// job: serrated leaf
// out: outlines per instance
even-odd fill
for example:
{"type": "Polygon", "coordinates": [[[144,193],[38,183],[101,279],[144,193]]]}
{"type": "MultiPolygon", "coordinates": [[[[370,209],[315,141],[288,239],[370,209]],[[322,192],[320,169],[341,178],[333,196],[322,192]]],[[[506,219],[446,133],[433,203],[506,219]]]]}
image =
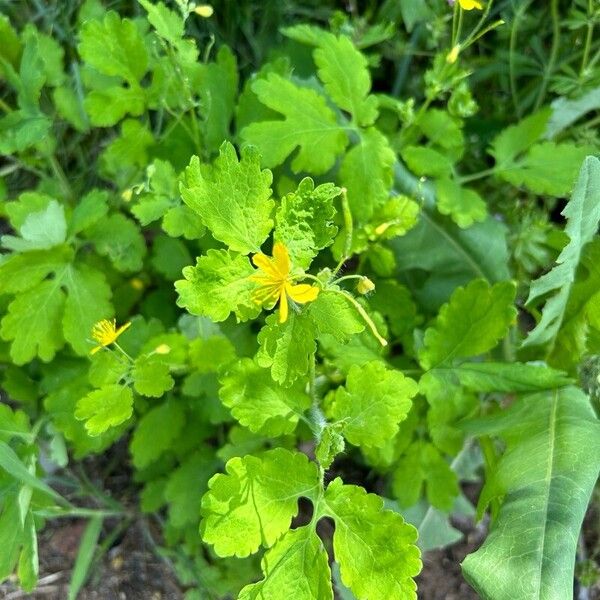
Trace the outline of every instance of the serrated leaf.
{"type": "Polygon", "coordinates": [[[418,535],[414,527],[406,523],[398,513],[383,509],[383,500],[374,494],[368,494],[359,486],[343,485],[339,477],[329,485],[325,493],[326,513],[333,517],[336,525],[333,540],[335,559],[340,565],[342,582],[350,588],[358,600],[388,600],[392,598],[416,600],[416,585],[413,579],[421,569],[420,552],[414,544],[418,535]]]}
{"type": "Polygon", "coordinates": [[[270,217],[274,202],[271,198],[272,175],[270,171],[260,169],[260,158],[255,149],[249,148],[243,149],[239,161],[234,147],[226,141],[221,147],[219,156],[212,165],[200,165],[199,157],[193,157],[185,171],[185,177],[181,187],[181,194],[186,204],[201,216],[203,222],[211,231],[214,237],[228,245],[230,249],[245,254],[258,251],[270,232],[273,222],[270,217]]]}
{"type": "Polygon", "coordinates": [[[169,364],[163,360],[162,356],[158,355],[142,355],[136,359],[133,366],[132,375],[135,390],[140,394],[152,397],[159,397],[172,388],[174,384],[174,380],[170,373],[169,364]]]}
{"type": "Polygon", "coordinates": [[[108,210],[108,193],[104,190],[93,189],[80,199],[74,208],[69,221],[68,231],[70,235],[74,235],[83,231],[97,222],[107,214],[108,210]]]}
{"type": "Polygon", "coordinates": [[[565,246],[557,259],[557,264],[550,272],[543,275],[532,283],[526,305],[530,305],[548,294],[552,294],[545,304],[540,321],[527,337],[522,345],[527,346],[539,345],[551,342],[555,339],[561,326],[578,265],[584,245],[592,240],[597,231],[600,220],[600,204],[597,200],[600,194],[600,160],[593,157],[587,157],[581,169],[580,175],[571,199],[561,213],[567,218],[565,231],[569,237],[569,243],[565,246]]]}
{"type": "Polygon", "coordinates": [[[257,336],[260,348],[256,356],[258,364],[262,367],[271,369],[271,376],[277,382],[287,387],[293,383],[298,377],[305,376],[308,372],[310,363],[313,359],[316,350],[315,335],[315,327],[311,318],[305,312],[297,314],[292,312],[285,323],[279,323],[277,315],[273,314],[267,317],[265,325],[257,336]]]}
{"type": "Polygon", "coordinates": [[[181,40],[184,34],[184,22],[181,16],[177,13],[167,8],[162,1],[156,4],[152,3],[147,0],[138,0],[147,12],[149,22],[161,37],[176,46],[181,40]]]}
{"type": "Polygon", "coordinates": [[[415,396],[418,390],[416,382],[397,371],[388,370],[382,362],[373,361],[361,366],[355,365],[350,368],[345,385],[337,389],[328,410],[330,418],[344,422],[343,433],[347,440],[356,446],[381,447],[398,432],[398,424],[405,419],[412,405],[411,398],[415,396]]]}
{"type": "Polygon", "coordinates": [[[464,228],[470,227],[475,222],[480,222],[485,220],[488,215],[485,202],[478,193],[473,190],[462,187],[454,181],[448,178],[444,178],[436,181],[437,207],[439,212],[445,215],[449,215],[452,219],[459,227],[464,228]]]}
{"type": "Polygon", "coordinates": [[[395,156],[385,136],[373,127],[361,132],[360,143],[354,146],[347,152],[342,161],[339,174],[341,183],[347,188],[348,202],[354,219],[362,223],[369,221],[375,210],[388,200],[393,181],[393,167],[395,160],[395,156]]]}
{"type": "Polygon", "coordinates": [[[500,499],[501,506],[490,533],[480,549],[466,558],[462,565],[465,577],[483,597],[495,600],[511,600],[516,597],[525,600],[572,598],[575,555],[582,522],[599,470],[597,458],[600,452],[600,427],[586,396],[576,388],[570,387],[528,396],[499,414],[472,424],[469,431],[483,435],[499,435],[506,443],[506,449],[484,489],[480,503],[481,510],[492,499],[500,499]]]}
{"type": "Polygon", "coordinates": [[[180,404],[172,401],[168,401],[150,410],[139,420],[130,443],[130,448],[134,466],[138,469],[143,469],[158,459],[162,453],[168,450],[183,428],[185,420],[185,414],[180,404]]]}
{"type": "Polygon", "coordinates": [[[365,330],[365,324],[354,307],[350,305],[349,301],[339,294],[325,291],[320,293],[314,302],[311,303],[308,308],[308,313],[315,325],[319,335],[331,335],[339,342],[346,342],[354,335],[365,330]]]}
{"type": "Polygon", "coordinates": [[[425,146],[408,146],[402,149],[401,154],[402,158],[413,173],[418,176],[445,177],[450,177],[452,173],[453,164],[450,159],[436,150],[425,146]]]}
{"type": "Polygon", "coordinates": [[[336,212],[332,202],[340,193],[340,189],[332,184],[323,184],[315,187],[312,178],[304,178],[300,183],[296,191],[286,194],[276,212],[274,240],[282,242],[286,246],[292,263],[306,270],[318,252],[331,244],[337,232],[337,227],[332,223],[336,212]]]}
{"type": "Polygon", "coordinates": [[[178,304],[194,314],[207,316],[216,322],[224,321],[233,311],[240,321],[256,317],[261,310],[251,296],[257,285],[248,279],[255,271],[247,257],[227,250],[218,250],[210,249],[205,256],[198,257],[196,265],[185,267],[183,271],[184,279],[176,282],[175,287],[179,295],[178,304]]]}
{"type": "Polygon", "coordinates": [[[475,280],[465,287],[456,289],[447,304],[442,307],[434,324],[425,331],[424,345],[419,354],[419,360],[424,369],[428,369],[451,362],[456,359],[482,354],[493,348],[506,333],[516,317],[516,310],[513,305],[516,291],[515,285],[510,282],[503,282],[490,286],[485,280],[475,280]]]}
{"type": "Polygon", "coordinates": [[[338,155],[342,153],[348,142],[344,129],[338,125],[335,115],[322,96],[312,89],[298,86],[275,73],[270,73],[264,78],[258,79],[250,86],[261,102],[269,108],[285,116],[285,120],[266,120],[248,125],[241,132],[242,139],[249,143],[257,146],[262,156],[263,163],[268,167],[274,167],[283,163],[299,147],[298,151],[291,164],[294,173],[305,171],[317,175],[324,173],[332,167],[338,155]],[[319,152],[315,152],[314,148],[319,148],[319,152]]]}
{"type": "Polygon", "coordinates": [[[228,370],[222,378],[219,396],[224,405],[231,409],[231,413],[243,426],[247,427],[254,433],[259,433],[268,437],[275,437],[293,432],[301,415],[310,407],[311,402],[301,386],[285,388],[273,381],[269,371],[258,366],[253,360],[247,358],[241,360],[228,370]]]}
{"type": "Polygon", "coordinates": [[[371,88],[371,79],[367,64],[367,60],[361,52],[355,48],[351,40],[343,35],[337,37],[329,32],[323,32],[319,37],[318,47],[313,54],[315,62],[318,68],[318,75],[329,95],[340,108],[350,113],[358,125],[368,126],[373,124],[378,115],[377,106],[378,102],[375,96],[369,95],[371,88]]]}
{"type": "Polygon", "coordinates": [[[331,575],[329,567],[327,553],[320,539],[312,527],[306,526],[287,532],[265,555],[262,562],[264,579],[242,588],[237,600],[255,600],[279,597],[289,600],[334,600],[331,585],[331,575]]]}
{"type": "Polygon", "coordinates": [[[79,52],[84,61],[104,75],[121,77],[130,83],[137,83],[146,72],[148,64],[148,57],[144,40],[134,22],[128,18],[122,19],[116,12],[110,11],[105,16],[103,20],[90,20],[83,24],[79,33],[80,37],[79,52]]]}
{"type": "Polygon", "coordinates": [[[133,410],[133,395],[130,388],[119,385],[112,384],[93,391],[77,401],[75,415],[78,420],[85,421],[85,427],[90,436],[96,436],[126,421],[131,417],[133,410]]]}
{"type": "Polygon", "coordinates": [[[298,498],[303,497],[311,498],[319,486],[319,479],[316,465],[308,461],[305,455],[280,448],[276,448],[255,456],[235,457],[229,460],[226,466],[226,474],[217,474],[209,481],[209,490],[202,500],[202,510],[203,520],[201,526],[202,537],[205,542],[213,545],[217,555],[244,557],[257,551],[261,545],[268,548],[289,528],[292,518],[298,512],[298,498]]]}
{"type": "Polygon", "coordinates": [[[126,87],[115,85],[99,90],[93,90],[88,92],[84,100],[84,107],[92,125],[99,127],[110,127],[115,125],[127,115],[135,116],[139,116],[144,113],[146,97],[143,88],[138,86],[126,87]]]}
{"type": "Polygon", "coordinates": [[[65,301],[65,295],[60,285],[60,280],[53,279],[45,281],[17,296],[9,305],[7,311],[1,322],[0,333],[3,339],[12,342],[10,353],[15,364],[20,365],[27,363],[38,355],[45,363],[53,359],[56,353],[64,344],[64,340],[61,322],[65,301]]]}
{"type": "Polygon", "coordinates": [[[13,294],[25,291],[33,288],[40,283],[49,275],[54,272],[61,271],[69,262],[72,258],[72,251],[65,246],[61,246],[47,251],[33,251],[21,254],[13,254],[0,264],[0,288],[4,293],[13,294]]]}

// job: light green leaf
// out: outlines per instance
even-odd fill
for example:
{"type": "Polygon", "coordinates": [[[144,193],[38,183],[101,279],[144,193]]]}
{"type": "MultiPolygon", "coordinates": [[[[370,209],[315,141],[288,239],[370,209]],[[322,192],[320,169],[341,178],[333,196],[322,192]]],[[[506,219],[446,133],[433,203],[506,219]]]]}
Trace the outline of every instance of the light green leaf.
{"type": "Polygon", "coordinates": [[[367,61],[363,54],[355,48],[351,40],[343,34],[339,37],[324,31],[319,37],[318,47],[313,54],[315,62],[318,68],[318,74],[328,94],[340,108],[350,113],[358,125],[365,126],[372,125],[378,115],[377,107],[378,103],[376,97],[369,94],[371,87],[371,80],[367,61]]]}
{"type": "Polygon", "coordinates": [[[488,215],[485,202],[478,193],[471,189],[463,188],[454,181],[448,178],[444,178],[436,181],[437,207],[439,212],[445,215],[449,215],[456,224],[462,228],[468,228],[475,222],[480,222],[485,220],[488,215]]]}
{"type": "Polygon", "coordinates": [[[260,348],[256,356],[258,364],[262,367],[271,369],[271,376],[277,382],[287,387],[299,377],[307,375],[310,363],[313,359],[316,349],[315,336],[315,327],[311,318],[305,312],[299,313],[291,312],[285,323],[279,323],[277,314],[270,315],[266,320],[266,324],[257,335],[260,348]]]}
{"type": "Polygon", "coordinates": [[[64,344],[63,332],[61,322],[65,300],[65,295],[60,286],[60,279],[45,280],[35,287],[15,297],[9,305],[7,313],[1,321],[0,334],[4,340],[12,341],[10,353],[15,364],[20,365],[27,363],[38,355],[45,363],[53,359],[56,353],[64,344]]]}
{"type": "Polygon", "coordinates": [[[54,272],[62,271],[72,258],[72,251],[65,246],[61,246],[45,251],[33,251],[21,254],[13,254],[0,264],[0,288],[4,293],[13,294],[31,289],[38,285],[49,275],[54,272]]]}
{"type": "Polygon", "coordinates": [[[176,46],[181,40],[184,34],[184,22],[181,16],[177,13],[167,8],[163,2],[159,2],[155,5],[147,0],[138,0],[148,14],[148,20],[161,37],[176,46]]]}
{"type": "Polygon", "coordinates": [[[287,532],[265,555],[262,562],[264,579],[256,583],[247,586],[241,590],[237,600],[257,600],[267,598],[284,598],[288,600],[334,600],[331,585],[331,575],[329,567],[327,553],[320,539],[312,527],[306,526],[287,532]]]}
{"type": "Polygon", "coordinates": [[[174,440],[178,438],[183,428],[185,420],[184,412],[180,404],[172,401],[167,401],[162,404],[149,410],[138,422],[131,441],[130,446],[134,466],[138,469],[144,469],[158,459],[162,453],[170,448],[174,440]]]}
{"type": "Polygon", "coordinates": [[[449,511],[459,493],[459,489],[457,477],[440,453],[433,445],[425,442],[416,442],[410,446],[406,452],[398,461],[394,473],[392,486],[394,494],[401,506],[409,507],[414,505],[420,498],[424,487],[425,488],[427,499],[431,505],[445,511],[449,511]]]}
{"type": "Polygon", "coordinates": [[[260,308],[251,296],[256,284],[248,279],[255,271],[246,256],[223,250],[210,249],[205,256],[198,257],[196,265],[183,268],[184,280],[176,281],[175,287],[179,295],[178,304],[194,314],[207,316],[216,322],[223,321],[233,312],[239,320],[245,321],[258,315],[260,308]]]}
{"type": "Polygon", "coordinates": [[[159,355],[142,355],[135,360],[132,372],[133,381],[136,392],[143,395],[153,397],[161,397],[164,393],[172,388],[174,384],[174,380],[170,374],[169,364],[163,360],[163,357],[159,355]]]}
{"type": "Polygon", "coordinates": [[[77,401],[75,415],[78,420],[85,421],[85,427],[90,436],[96,436],[126,421],[131,417],[133,410],[133,395],[130,388],[115,384],[111,384],[89,393],[77,401]]]}
{"type": "Polygon", "coordinates": [[[26,515],[23,530],[23,546],[21,551],[17,568],[17,574],[19,578],[20,587],[25,591],[30,593],[37,586],[39,570],[38,550],[37,537],[34,518],[30,509],[26,515]]]}
{"type": "Polygon", "coordinates": [[[185,177],[181,187],[181,194],[186,204],[198,213],[215,238],[225,243],[233,250],[246,254],[259,251],[260,247],[267,237],[273,225],[270,215],[274,205],[271,195],[272,174],[269,170],[260,170],[260,157],[254,148],[244,148],[239,161],[234,147],[227,141],[221,147],[219,156],[212,165],[201,165],[198,157],[193,157],[185,172],[185,177]]]}
{"type": "Polygon", "coordinates": [[[550,139],[554,138],[572,124],[584,115],[589,112],[600,109],[600,87],[596,87],[580,97],[573,99],[563,96],[556,98],[551,104],[552,112],[545,131],[545,138],[550,139]]]}
{"type": "Polygon", "coordinates": [[[411,398],[415,396],[418,390],[416,382],[397,371],[388,370],[382,362],[375,361],[362,365],[355,365],[349,370],[345,386],[337,388],[328,412],[330,418],[344,422],[343,434],[349,442],[357,446],[374,447],[381,447],[398,432],[398,424],[405,419],[412,405],[411,398]]]}
{"type": "Polygon", "coordinates": [[[598,475],[599,467],[597,458],[600,454],[600,427],[586,396],[576,388],[570,387],[527,396],[496,416],[473,423],[468,430],[483,435],[498,434],[506,443],[506,450],[496,467],[491,479],[487,481],[479,503],[482,510],[491,499],[499,499],[502,503],[489,535],[481,548],[466,558],[462,565],[465,576],[481,595],[492,600],[560,600],[573,597],[574,564],[582,521],[598,475]]]}
{"type": "Polygon", "coordinates": [[[448,303],[442,307],[434,324],[425,331],[424,345],[419,354],[420,364],[426,369],[449,363],[456,359],[482,354],[493,348],[506,333],[516,317],[516,310],[513,305],[516,291],[515,285],[510,282],[503,282],[490,286],[485,280],[475,280],[465,287],[456,289],[448,303]]]}
{"type": "Polygon", "coordinates": [[[450,159],[436,150],[425,146],[408,146],[402,149],[401,154],[402,158],[413,173],[418,176],[443,177],[450,177],[452,173],[453,164],[450,159]]]}
{"type": "Polygon", "coordinates": [[[392,598],[416,600],[416,585],[412,578],[418,574],[421,568],[420,553],[415,544],[417,533],[414,527],[406,523],[398,513],[383,509],[383,500],[374,494],[368,494],[358,486],[346,485],[338,478],[327,487],[324,501],[327,508],[323,511],[335,519],[335,531],[333,539],[335,559],[340,564],[341,578],[344,584],[350,588],[358,600],[388,600],[392,598]]]}
{"type": "Polygon", "coordinates": [[[46,250],[65,242],[67,229],[64,208],[57,201],[51,200],[43,211],[30,213],[26,218],[19,230],[21,238],[10,235],[2,236],[1,241],[3,246],[16,252],[23,252],[33,250],[46,250]]]}
{"type": "Polygon", "coordinates": [[[144,111],[146,98],[143,88],[137,85],[130,87],[126,87],[115,85],[99,90],[93,90],[88,92],[84,100],[84,106],[90,120],[91,124],[97,127],[110,127],[116,124],[127,115],[136,116],[140,116],[144,111]]]}
{"type": "Polygon", "coordinates": [[[68,595],[68,600],[76,600],[80,590],[83,586],[88,576],[98,541],[102,530],[103,522],[103,518],[98,516],[93,516],[89,521],[84,531],[80,541],[76,559],[73,568],[70,581],[68,595]]]}
{"type": "Polygon", "coordinates": [[[293,264],[306,270],[318,252],[331,244],[337,232],[337,228],[333,223],[335,212],[333,201],[340,193],[340,189],[332,184],[323,184],[315,187],[312,178],[304,178],[300,183],[296,191],[286,194],[276,212],[274,240],[283,242],[287,249],[293,264]]]}
{"type": "Polygon", "coordinates": [[[91,339],[91,332],[94,324],[102,319],[113,317],[113,308],[110,302],[111,290],[102,272],[85,265],[77,266],[71,265],[64,270],[63,282],[68,292],[64,307],[63,322],[63,331],[66,341],[70,343],[77,354],[82,355],[88,354],[92,348],[91,339]]]}
{"type": "Polygon", "coordinates": [[[307,311],[310,317],[313,321],[319,335],[331,335],[339,342],[346,342],[354,335],[365,330],[365,324],[355,308],[341,295],[336,293],[324,291],[319,294],[315,301],[310,303],[307,311]]]}
{"type": "Polygon", "coordinates": [[[220,398],[224,405],[231,409],[231,413],[243,426],[247,427],[254,433],[259,433],[268,437],[275,437],[293,432],[301,415],[310,407],[311,402],[301,386],[286,388],[282,387],[272,379],[269,371],[260,367],[251,359],[245,358],[234,365],[221,379],[220,398]]]}
{"type": "Polygon", "coordinates": [[[203,520],[201,526],[202,537],[205,542],[213,545],[217,555],[244,557],[257,551],[261,545],[268,548],[289,528],[292,518],[298,512],[298,498],[303,497],[312,498],[319,486],[319,479],[316,465],[308,461],[305,455],[280,448],[276,448],[255,456],[235,457],[228,461],[225,474],[217,474],[209,481],[209,490],[202,500],[202,510],[203,520]]]}
{"type": "Polygon", "coordinates": [[[83,231],[97,222],[107,214],[108,210],[108,201],[109,195],[105,190],[93,189],[80,199],[74,208],[70,218],[68,230],[69,235],[74,235],[83,231]]]}
{"type": "Polygon", "coordinates": [[[555,340],[561,326],[571,290],[584,245],[592,240],[597,231],[600,220],[600,204],[598,200],[600,193],[600,160],[593,157],[587,157],[581,169],[580,175],[571,199],[561,213],[567,218],[565,231],[569,237],[569,243],[565,246],[557,259],[557,264],[550,272],[543,275],[532,283],[527,303],[529,305],[549,294],[552,294],[545,304],[540,321],[523,342],[524,346],[541,345],[555,340]]]}
{"type": "Polygon", "coordinates": [[[270,73],[265,78],[256,80],[252,85],[252,89],[257,95],[260,101],[269,108],[285,116],[284,120],[263,121],[251,124],[243,129],[241,133],[242,139],[257,146],[262,156],[263,163],[268,167],[274,167],[283,163],[298,147],[299,149],[291,164],[293,171],[297,173],[304,171],[317,175],[327,172],[334,164],[337,157],[342,153],[348,142],[347,137],[342,127],[337,124],[336,116],[326,103],[325,98],[312,89],[298,86],[275,73],[270,73]]]}
{"type": "Polygon", "coordinates": [[[110,11],[105,16],[103,20],[91,20],[84,23],[79,32],[80,37],[79,52],[84,61],[104,75],[121,77],[131,84],[136,83],[142,78],[148,68],[148,57],[144,40],[134,22],[126,18],[122,20],[116,12],[110,11]]]}
{"type": "Polygon", "coordinates": [[[375,210],[388,200],[393,181],[393,167],[395,160],[395,156],[385,136],[374,128],[361,131],[360,142],[349,150],[342,161],[339,174],[341,183],[347,188],[347,197],[353,218],[362,223],[369,221],[375,210]]]}

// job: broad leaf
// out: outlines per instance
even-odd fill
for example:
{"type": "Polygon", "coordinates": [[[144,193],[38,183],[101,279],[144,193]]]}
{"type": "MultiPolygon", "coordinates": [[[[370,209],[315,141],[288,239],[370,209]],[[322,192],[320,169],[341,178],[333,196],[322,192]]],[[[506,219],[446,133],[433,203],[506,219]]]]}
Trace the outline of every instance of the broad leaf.
{"type": "Polygon", "coordinates": [[[119,425],[131,417],[133,410],[133,395],[130,388],[115,384],[111,384],[89,393],[77,402],[75,413],[75,417],[79,420],[85,421],[85,427],[90,436],[96,436],[115,426],[119,425]]]}

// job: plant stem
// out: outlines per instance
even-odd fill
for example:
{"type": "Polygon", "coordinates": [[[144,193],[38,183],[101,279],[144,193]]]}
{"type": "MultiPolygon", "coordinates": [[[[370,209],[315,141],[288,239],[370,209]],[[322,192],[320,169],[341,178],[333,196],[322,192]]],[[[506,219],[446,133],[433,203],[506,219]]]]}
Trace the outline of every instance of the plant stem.
{"type": "Polygon", "coordinates": [[[343,254],[333,272],[333,277],[337,274],[351,254],[352,249],[353,229],[353,223],[352,216],[347,198],[347,192],[346,188],[341,188],[341,201],[345,232],[346,236],[343,254]]]}
{"type": "Polygon", "coordinates": [[[587,67],[590,52],[593,39],[594,22],[592,16],[593,8],[592,4],[593,0],[588,0],[588,4],[587,17],[588,15],[587,30],[585,43],[580,70],[580,78],[582,78],[587,67]]]}
{"type": "Polygon", "coordinates": [[[545,99],[547,87],[550,77],[553,73],[560,44],[560,26],[559,19],[558,0],[551,0],[551,11],[553,31],[552,44],[549,60],[545,70],[543,78],[534,107],[534,111],[537,111],[540,107],[545,99]]]}
{"type": "Polygon", "coordinates": [[[62,168],[56,158],[54,154],[48,155],[48,162],[54,175],[58,180],[63,191],[67,199],[72,199],[74,196],[72,189],[68,180],[62,168]]]}
{"type": "Polygon", "coordinates": [[[384,347],[388,345],[387,340],[380,335],[375,324],[370,317],[366,311],[362,306],[352,295],[345,291],[341,290],[329,290],[333,293],[341,295],[349,301],[359,313],[365,322],[368,326],[374,336],[379,342],[384,347]]]}
{"type": "Polygon", "coordinates": [[[492,167],[487,169],[486,169],[479,172],[464,176],[459,176],[457,179],[461,184],[480,179],[492,175],[496,172],[496,167],[492,167]]]}

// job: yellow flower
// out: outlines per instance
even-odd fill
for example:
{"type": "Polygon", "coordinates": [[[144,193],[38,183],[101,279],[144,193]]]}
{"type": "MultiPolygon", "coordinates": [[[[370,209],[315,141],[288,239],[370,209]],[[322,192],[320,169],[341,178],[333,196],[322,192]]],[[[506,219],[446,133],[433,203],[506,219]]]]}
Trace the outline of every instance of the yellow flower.
{"type": "Polygon", "coordinates": [[[477,0],[458,0],[460,5],[463,10],[467,10],[468,11],[474,9],[482,10],[483,6],[482,7],[482,3],[477,0]]]}
{"type": "Polygon", "coordinates": [[[118,337],[131,326],[131,322],[126,323],[117,329],[116,326],[116,319],[111,320],[104,319],[95,324],[92,330],[92,338],[100,345],[92,349],[90,353],[94,354],[103,348],[115,342],[118,337]]]}
{"type": "Polygon", "coordinates": [[[254,293],[254,300],[259,304],[268,303],[272,308],[279,300],[279,323],[286,322],[288,315],[288,298],[296,303],[303,304],[315,300],[319,292],[319,287],[306,284],[294,284],[290,272],[291,266],[287,248],[280,241],[274,244],[272,258],[260,253],[255,254],[252,258],[252,262],[258,269],[260,273],[250,276],[251,280],[261,285],[254,293]]]}

